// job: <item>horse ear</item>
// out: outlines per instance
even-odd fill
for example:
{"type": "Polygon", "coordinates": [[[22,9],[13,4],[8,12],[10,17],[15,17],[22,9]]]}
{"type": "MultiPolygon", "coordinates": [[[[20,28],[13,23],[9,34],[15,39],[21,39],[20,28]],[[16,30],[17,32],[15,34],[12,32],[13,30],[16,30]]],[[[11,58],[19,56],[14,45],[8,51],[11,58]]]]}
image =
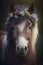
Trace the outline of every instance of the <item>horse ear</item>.
{"type": "Polygon", "coordinates": [[[32,14],[33,12],[34,14],[34,4],[32,2],[31,6],[30,6],[28,11],[32,14]]]}
{"type": "Polygon", "coordinates": [[[14,4],[12,2],[10,5],[10,12],[15,12],[16,9],[14,4]]]}

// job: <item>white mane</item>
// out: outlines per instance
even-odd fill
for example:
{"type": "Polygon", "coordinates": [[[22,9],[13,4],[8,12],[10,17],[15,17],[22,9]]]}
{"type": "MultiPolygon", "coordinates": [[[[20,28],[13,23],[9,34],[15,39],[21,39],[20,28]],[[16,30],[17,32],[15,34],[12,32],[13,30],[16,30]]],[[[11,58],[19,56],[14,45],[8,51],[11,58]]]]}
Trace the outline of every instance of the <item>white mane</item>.
{"type": "Polygon", "coordinates": [[[35,24],[35,25],[32,30],[32,47],[35,52],[35,45],[37,40],[38,32],[38,26],[36,21],[35,24]]]}

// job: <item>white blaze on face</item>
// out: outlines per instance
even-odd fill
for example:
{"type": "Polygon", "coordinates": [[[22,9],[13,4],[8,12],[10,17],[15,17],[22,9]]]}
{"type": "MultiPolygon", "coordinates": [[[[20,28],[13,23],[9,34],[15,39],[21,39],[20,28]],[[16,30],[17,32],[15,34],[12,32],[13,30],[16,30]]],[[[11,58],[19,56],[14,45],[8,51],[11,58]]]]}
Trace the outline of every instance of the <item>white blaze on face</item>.
{"type": "Polygon", "coordinates": [[[18,24],[18,29],[21,33],[22,32],[25,26],[26,22],[25,20],[24,22],[23,22],[20,24],[18,24]]]}
{"type": "Polygon", "coordinates": [[[25,48],[25,45],[27,48],[28,44],[28,39],[27,41],[24,37],[20,36],[19,36],[18,40],[15,42],[17,43],[16,47],[19,46],[19,48],[25,48]]]}

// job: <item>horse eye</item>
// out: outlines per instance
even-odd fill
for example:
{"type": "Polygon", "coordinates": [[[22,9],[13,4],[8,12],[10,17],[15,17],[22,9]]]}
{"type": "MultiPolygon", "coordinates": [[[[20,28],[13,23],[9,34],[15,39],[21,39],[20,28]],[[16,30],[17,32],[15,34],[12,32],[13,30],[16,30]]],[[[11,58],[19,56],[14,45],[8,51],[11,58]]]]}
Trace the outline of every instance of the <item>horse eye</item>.
{"type": "Polygon", "coordinates": [[[30,25],[29,29],[33,28],[31,27],[30,25]]]}
{"type": "Polygon", "coordinates": [[[27,23],[28,26],[30,26],[30,23],[27,23]]]}
{"type": "Polygon", "coordinates": [[[29,29],[33,28],[32,27],[30,23],[29,23],[27,27],[29,29]]]}
{"type": "Polygon", "coordinates": [[[28,23],[28,29],[31,29],[32,28],[32,24],[30,23],[28,23]]]}

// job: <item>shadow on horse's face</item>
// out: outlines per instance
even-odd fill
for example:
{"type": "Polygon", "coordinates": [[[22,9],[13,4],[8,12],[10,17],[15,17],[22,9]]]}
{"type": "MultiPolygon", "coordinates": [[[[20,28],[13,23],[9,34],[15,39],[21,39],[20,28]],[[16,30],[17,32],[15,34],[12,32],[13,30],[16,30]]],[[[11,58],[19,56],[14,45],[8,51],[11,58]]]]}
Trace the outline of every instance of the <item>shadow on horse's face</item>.
{"type": "Polygon", "coordinates": [[[32,34],[32,22],[27,18],[26,20],[16,25],[15,26],[14,30],[13,31],[13,39],[15,39],[16,49],[17,54],[24,55],[26,55],[28,51],[28,48],[31,43],[31,40],[32,36],[31,38],[32,34]]]}

